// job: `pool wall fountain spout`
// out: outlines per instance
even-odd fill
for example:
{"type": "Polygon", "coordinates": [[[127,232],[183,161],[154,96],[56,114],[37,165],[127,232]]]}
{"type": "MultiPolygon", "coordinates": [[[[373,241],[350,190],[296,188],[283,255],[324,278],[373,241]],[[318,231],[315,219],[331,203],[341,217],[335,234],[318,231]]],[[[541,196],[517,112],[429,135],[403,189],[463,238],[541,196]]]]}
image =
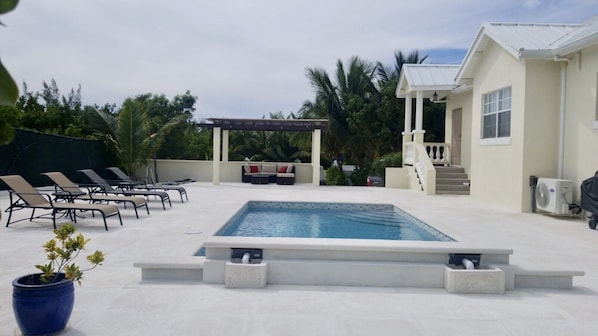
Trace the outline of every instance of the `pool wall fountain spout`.
{"type": "Polygon", "coordinates": [[[462,261],[463,266],[468,270],[472,270],[476,268],[475,267],[474,263],[470,260],[466,258],[463,258],[462,261]]]}

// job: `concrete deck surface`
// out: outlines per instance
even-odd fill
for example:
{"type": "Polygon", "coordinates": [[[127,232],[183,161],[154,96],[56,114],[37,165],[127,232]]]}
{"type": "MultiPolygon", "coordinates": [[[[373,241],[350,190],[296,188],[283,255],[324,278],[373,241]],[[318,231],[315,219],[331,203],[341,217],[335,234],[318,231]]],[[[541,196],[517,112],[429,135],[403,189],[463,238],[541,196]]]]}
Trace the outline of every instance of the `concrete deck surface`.
{"type": "MultiPolygon", "coordinates": [[[[173,206],[164,212],[158,200],[151,201],[150,216],[140,211],[140,219],[135,219],[133,209],[122,209],[124,227],[113,218],[108,219],[109,231],[105,231],[100,218],[83,218],[76,227],[90,239],[88,250],[102,249],[107,256],[104,266],[85,274],[82,286],[77,286],[75,308],[68,326],[60,335],[385,335],[593,335],[598,332],[598,232],[589,229],[585,220],[516,212],[473,201],[467,196],[426,196],[409,190],[357,187],[317,187],[300,184],[290,186],[270,185],[191,183],[186,185],[190,201],[181,204],[178,194],[172,192],[173,206]],[[519,289],[500,295],[454,295],[438,289],[301,286],[268,286],[264,289],[227,289],[220,285],[189,283],[141,282],[141,271],[132,266],[137,261],[190,256],[247,200],[365,202],[394,204],[460,241],[514,250],[510,263],[529,269],[577,270],[586,272],[585,276],[575,278],[573,290],[519,289]]],[[[12,279],[35,271],[34,265],[45,261],[41,245],[52,237],[51,221],[25,221],[5,227],[7,216],[4,212],[0,225],[0,335],[20,335],[11,307],[12,279]]],[[[0,192],[0,206],[3,211],[9,204],[7,192],[0,192]]],[[[28,216],[29,212],[21,211],[20,217],[28,216]]]]}

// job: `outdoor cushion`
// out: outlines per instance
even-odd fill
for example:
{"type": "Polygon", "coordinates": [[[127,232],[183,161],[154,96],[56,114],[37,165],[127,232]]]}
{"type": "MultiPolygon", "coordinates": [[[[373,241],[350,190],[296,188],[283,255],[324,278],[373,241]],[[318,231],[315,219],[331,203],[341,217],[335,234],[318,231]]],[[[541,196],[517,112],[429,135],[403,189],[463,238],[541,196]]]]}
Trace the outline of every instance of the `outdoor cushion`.
{"type": "Polygon", "coordinates": [[[244,164],[244,172],[246,173],[250,173],[250,166],[246,164],[245,166],[244,164]]]}
{"type": "Polygon", "coordinates": [[[262,171],[260,172],[267,173],[275,173],[277,172],[276,165],[274,164],[263,164],[262,167],[262,171]]]}

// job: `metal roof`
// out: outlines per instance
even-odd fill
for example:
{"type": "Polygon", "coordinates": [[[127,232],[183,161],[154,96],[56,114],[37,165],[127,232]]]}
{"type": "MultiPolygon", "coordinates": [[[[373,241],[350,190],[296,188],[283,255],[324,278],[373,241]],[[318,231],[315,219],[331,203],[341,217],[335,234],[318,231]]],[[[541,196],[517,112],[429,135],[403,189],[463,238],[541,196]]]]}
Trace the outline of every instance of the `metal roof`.
{"type": "Polygon", "coordinates": [[[402,70],[396,92],[396,96],[400,98],[404,98],[406,94],[415,91],[425,91],[425,97],[428,98],[435,92],[450,91],[455,88],[455,77],[460,65],[428,64],[404,64],[402,70]]]}
{"type": "Polygon", "coordinates": [[[456,77],[456,84],[469,84],[473,76],[477,64],[489,42],[494,41],[517,59],[552,59],[563,56],[594,44],[598,43],[598,15],[581,24],[530,24],[508,23],[483,23],[466,55],[456,77]]]}

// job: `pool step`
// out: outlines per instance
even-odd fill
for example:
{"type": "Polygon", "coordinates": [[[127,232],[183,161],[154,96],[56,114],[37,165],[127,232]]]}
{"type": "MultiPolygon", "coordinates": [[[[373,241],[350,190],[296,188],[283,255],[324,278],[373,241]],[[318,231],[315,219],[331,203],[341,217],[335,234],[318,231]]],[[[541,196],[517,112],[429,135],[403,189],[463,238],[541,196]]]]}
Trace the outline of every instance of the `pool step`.
{"type": "Polygon", "coordinates": [[[141,268],[141,275],[142,281],[188,281],[201,282],[203,279],[203,264],[205,260],[205,257],[195,256],[190,256],[188,257],[184,257],[157,259],[152,259],[152,261],[139,262],[135,262],[133,266],[137,268],[141,268]]]}

